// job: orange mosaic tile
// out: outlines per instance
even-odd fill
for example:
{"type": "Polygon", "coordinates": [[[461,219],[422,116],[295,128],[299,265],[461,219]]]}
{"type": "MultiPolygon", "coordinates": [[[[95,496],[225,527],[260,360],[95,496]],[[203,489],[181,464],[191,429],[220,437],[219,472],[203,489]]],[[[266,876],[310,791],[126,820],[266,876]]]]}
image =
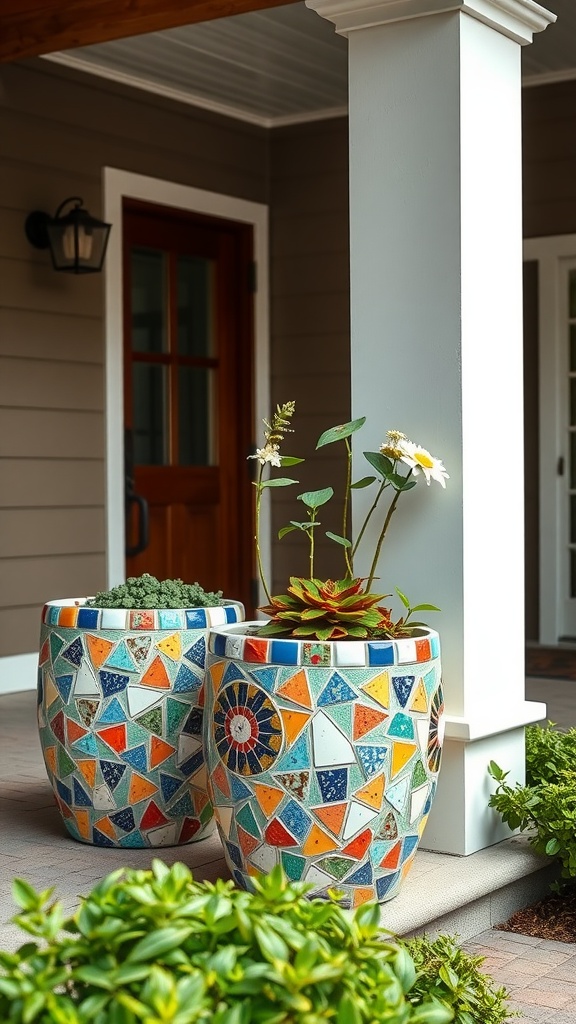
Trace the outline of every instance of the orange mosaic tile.
{"type": "Polygon", "coordinates": [[[288,710],[280,709],[280,713],[283,722],[286,739],[288,743],[292,743],[297,737],[310,719],[310,714],[288,710]]]}
{"type": "Polygon", "coordinates": [[[139,684],[154,687],[168,689],[170,688],[170,680],[168,674],[160,656],[156,656],[147,670],[142,676],[139,684]]]}
{"type": "Polygon", "coordinates": [[[365,705],[355,704],[353,714],[353,739],[356,740],[369,732],[388,718],[389,714],[365,705]]]}
{"type": "Polygon", "coordinates": [[[310,808],[313,812],[328,829],[336,835],[340,835],[348,806],[348,800],[347,802],[326,805],[310,808]]]}
{"type": "Polygon", "coordinates": [[[133,772],[130,782],[129,793],[129,800],[130,804],[135,804],[145,799],[158,791],[157,786],[150,782],[145,778],[133,772]]]}
{"type": "Polygon", "coordinates": [[[339,848],[339,844],[318,826],[313,824],[309,834],[302,847],[302,852],[306,857],[329,852],[339,848]]]}
{"type": "Polygon", "coordinates": [[[284,797],[284,791],[275,788],[268,785],[257,783],[252,783],[254,794],[262,811],[267,818],[271,817],[281,801],[284,797]]]}
{"type": "Polygon", "coordinates": [[[396,741],[393,744],[391,766],[391,777],[396,776],[407,763],[417,750],[418,748],[416,744],[396,741]]]}
{"type": "Polygon", "coordinates": [[[298,705],[309,708],[312,711],[313,706],[305,670],[301,669],[278,689],[278,693],[298,705]]]}
{"type": "Polygon", "coordinates": [[[114,646],[113,642],[104,639],[90,634],[86,634],[85,639],[90,659],[94,667],[98,668],[103,664],[114,646]]]}
{"type": "Polygon", "coordinates": [[[357,799],[378,810],[382,807],[384,793],[385,781],[384,773],[374,778],[372,778],[368,784],[363,787],[354,794],[357,799]]]}

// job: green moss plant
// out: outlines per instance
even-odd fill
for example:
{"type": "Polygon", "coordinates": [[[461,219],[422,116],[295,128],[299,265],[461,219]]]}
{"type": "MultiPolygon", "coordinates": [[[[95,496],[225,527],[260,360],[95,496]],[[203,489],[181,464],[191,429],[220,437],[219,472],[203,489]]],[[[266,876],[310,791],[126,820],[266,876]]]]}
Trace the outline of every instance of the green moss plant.
{"type": "Polygon", "coordinates": [[[138,577],[130,577],[123,583],[107,591],[100,592],[86,602],[86,606],[102,608],[169,609],[183,608],[212,607],[222,605],[222,592],[206,592],[198,583],[188,584],[179,579],[159,580],[147,572],[138,577]]]}

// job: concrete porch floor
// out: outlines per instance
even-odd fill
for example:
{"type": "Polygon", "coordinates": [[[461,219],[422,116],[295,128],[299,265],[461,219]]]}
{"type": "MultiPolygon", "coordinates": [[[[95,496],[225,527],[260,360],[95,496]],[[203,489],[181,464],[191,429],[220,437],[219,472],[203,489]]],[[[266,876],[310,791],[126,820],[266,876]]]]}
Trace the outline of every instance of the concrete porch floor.
{"type": "MultiPolygon", "coordinates": [[[[546,859],[535,856],[524,838],[515,838],[463,859],[419,850],[413,869],[400,895],[382,907],[382,927],[402,936],[421,930],[432,936],[440,932],[458,935],[468,948],[488,957],[485,968],[510,989],[524,1021],[546,1020],[554,1024],[576,1024],[576,947],[491,930],[494,924],[505,921],[514,910],[544,896],[555,871],[546,859]]],[[[81,896],[109,871],[122,866],[147,867],[153,856],[160,855],[168,864],[182,859],[200,880],[229,876],[217,835],[195,844],[158,851],[116,850],[79,844],[64,833],[47,779],[37,735],[34,692],[25,692],[0,696],[0,948],[12,948],[23,940],[7,922],[15,910],[11,896],[12,878],[21,876],[40,889],[53,885],[66,910],[73,910],[81,896]]],[[[526,698],[548,702],[548,717],[564,726],[576,725],[576,684],[556,680],[528,679],[526,698]]]]}

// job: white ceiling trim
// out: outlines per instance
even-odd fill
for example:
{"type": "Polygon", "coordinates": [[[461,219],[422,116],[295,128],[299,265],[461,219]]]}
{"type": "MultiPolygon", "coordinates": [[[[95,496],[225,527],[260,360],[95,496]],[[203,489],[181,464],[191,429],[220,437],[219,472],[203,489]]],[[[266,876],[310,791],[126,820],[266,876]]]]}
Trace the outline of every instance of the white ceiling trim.
{"type": "Polygon", "coordinates": [[[296,114],[292,114],[275,117],[265,117],[182,90],[141,78],[118,70],[114,70],[89,61],[84,58],[80,59],[66,52],[54,52],[41,56],[45,59],[81,72],[91,74],[179,102],[261,127],[267,129],[336,118],[348,115],[348,106],[340,106],[296,114]]]}

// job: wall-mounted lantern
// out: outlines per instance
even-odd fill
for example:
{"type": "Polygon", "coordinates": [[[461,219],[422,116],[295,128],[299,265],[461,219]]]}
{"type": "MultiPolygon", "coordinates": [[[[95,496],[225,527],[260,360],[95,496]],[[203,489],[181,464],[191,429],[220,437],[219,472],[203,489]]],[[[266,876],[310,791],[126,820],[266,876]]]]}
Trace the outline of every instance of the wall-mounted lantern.
{"type": "Polygon", "coordinates": [[[92,273],[101,271],[105,255],[111,225],[95,218],[83,207],[83,200],[78,197],[71,197],[61,202],[53,218],[41,211],[34,211],[28,215],[25,224],[25,233],[30,244],[39,249],[49,248],[54,270],[78,274],[92,273]],[[67,205],[72,203],[76,205],[66,213],[62,212],[67,205]]]}

